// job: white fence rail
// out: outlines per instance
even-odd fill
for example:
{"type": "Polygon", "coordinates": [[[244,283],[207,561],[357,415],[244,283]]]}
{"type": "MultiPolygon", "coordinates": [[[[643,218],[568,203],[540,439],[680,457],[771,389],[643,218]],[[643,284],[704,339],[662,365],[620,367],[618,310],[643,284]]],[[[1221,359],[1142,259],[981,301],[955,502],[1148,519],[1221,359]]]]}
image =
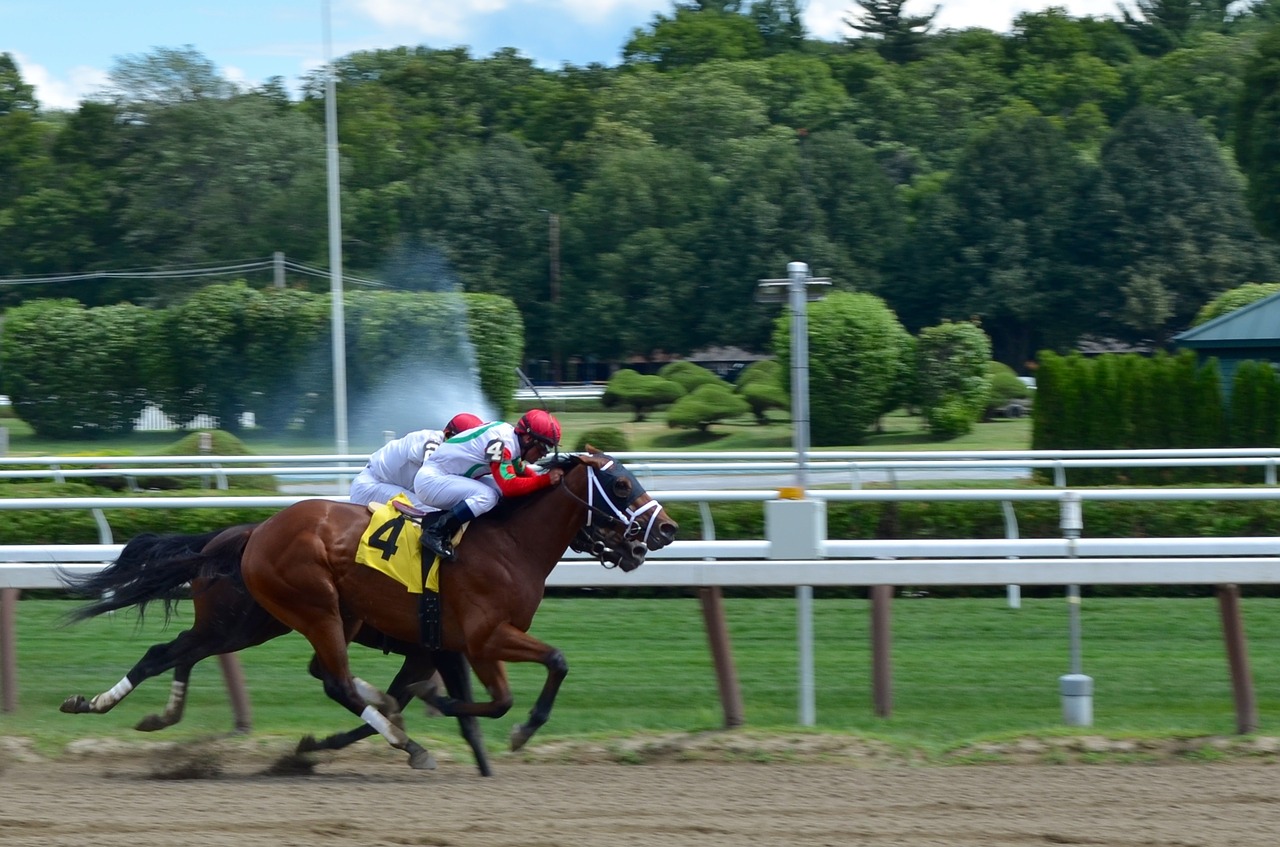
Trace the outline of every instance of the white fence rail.
{"type": "MultiPolygon", "coordinates": [[[[1106,539],[1054,537],[987,539],[818,539],[813,559],[776,558],[770,540],[680,540],[650,556],[647,566],[629,574],[603,568],[583,555],[569,552],[547,584],[558,587],[765,586],[1167,584],[1280,583],[1280,537],[1106,539]]],[[[1070,497],[1093,501],[1280,500],[1280,488],[1116,489],[1045,489],[822,490],[809,492],[811,499],[830,501],[976,501],[997,504],[1024,501],[1064,501],[1070,497]]],[[[0,545],[0,588],[59,588],[52,566],[61,565],[72,571],[88,571],[117,556],[121,544],[105,543],[94,545],[0,545]]],[[[78,510],[212,508],[283,508],[307,497],[283,496],[223,496],[35,498],[0,499],[0,510],[78,510]]],[[[650,492],[662,502],[764,502],[778,499],[773,490],[682,490],[650,492]]]]}
{"type": "MultiPolygon", "coordinates": [[[[969,452],[949,451],[834,451],[806,453],[807,469],[821,480],[833,480],[859,488],[866,477],[884,476],[897,483],[899,473],[964,478],[965,474],[1028,473],[1033,470],[1052,470],[1055,487],[1066,487],[1068,470],[1088,469],[1241,467],[1258,469],[1258,482],[1277,486],[1280,448],[1216,448],[1212,449],[1147,450],[1000,451],[969,452]]],[[[62,456],[0,457],[0,479],[56,479],[105,477],[210,476],[225,490],[228,477],[240,475],[267,475],[347,481],[364,466],[368,454],[291,454],[252,456],[216,456],[212,455],[108,457],[62,456]]],[[[732,477],[749,481],[753,476],[795,473],[798,455],[792,451],[750,451],[707,453],[649,451],[614,454],[643,479],[715,474],[721,477],[720,487],[729,487],[732,477]]]]}
{"type": "MultiPolygon", "coordinates": [[[[796,534],[769,527],[769,507],[780,502],[775,489],[650,491],[662,502],[697,502],[702,507],[704,539],[679,541],[653,554],[645,566],[627,575],[569,553],[547,582],[554,587],[796,586],[802,610],[813,586],[910,586],[1186,584],[1280,584],[1280,537],[1089,539],[1065,531],[1062,537],[1019,539],[1012,503],[1056,500],[1064,510],[1069,501],[1280,500],[1280,487],[1259,488],[1005,489],[818,489],[807,492],[810,517],[820,517],[819,502],[878,501],[986,501],[1003,510],[1006,539],[827,539],[824,519],[811,520],[808,531],[813,534],[804,557],[795,556],[796,534]],[[707,503],[766,502],[766,529],[775,539],[716,541],[707,503]]],[[[307,497],[281,495],[246,497],[208,496],[48,498],[0,499],[0,511],[43,509],[93,511],[104,543],[72,545],[0,545],[0,589],[59,588],[58,569],[78,574],[100,569],[123,548],[112,541],[105,513],[116,508],[282,508],[307,497]]],[[[802,723],[812,723],[812,647],[802,611],[798,622],[800,644],[802,723]]],[[[156,463],[276,461],[282,457],[156,457],[156,463]]],[[[0,465],[59,463],[60,457],[0,460],[0,465]]],[[[0,625],[0,641],[6,664],[12,659],[12,639],[0,625]]],[[[1208,458],[1227,464],[1260,456],[1184,456],[1186,460],[1208,458]]],[[[136,457],[117,457],[134,470],[148,463],[136,457]]],[[[75,457],[75,463],[115,464],[97,457],[75,457]]]]}

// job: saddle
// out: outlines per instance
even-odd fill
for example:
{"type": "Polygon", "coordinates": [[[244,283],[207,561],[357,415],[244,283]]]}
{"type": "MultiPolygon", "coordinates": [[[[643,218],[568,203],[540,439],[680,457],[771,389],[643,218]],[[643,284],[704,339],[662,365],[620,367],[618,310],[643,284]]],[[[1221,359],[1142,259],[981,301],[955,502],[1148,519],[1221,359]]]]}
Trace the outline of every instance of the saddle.
{"type": "Polygon", "coordinates": [[[421,642],[430,649],[438,649],[441,641],[441,620],[439,576],[439,558],[433,561],[427,569],[421,553],[420,528],[422,518],[432,512],[417,508],[400,494],[387,502],[366,504],[371,516],[369,527],[363,535],[357,553],[357,561],[382,572],[404,585],[409,592],[419,594],[419,625],[421,642]]]}

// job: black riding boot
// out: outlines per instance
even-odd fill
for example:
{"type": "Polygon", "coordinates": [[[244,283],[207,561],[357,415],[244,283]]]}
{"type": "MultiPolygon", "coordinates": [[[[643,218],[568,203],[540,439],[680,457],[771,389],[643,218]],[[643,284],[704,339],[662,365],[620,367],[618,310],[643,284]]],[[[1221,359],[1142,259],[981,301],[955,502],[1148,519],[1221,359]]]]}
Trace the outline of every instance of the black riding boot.
{"type": "Polygon", "coordinates": [[[452,538],[461,525],[450,511],[441,511],[423,519],[421,541],[423,549],[432,555],[423,558],[432,558],[438,555],[445,561],[453,560],[454,552],[452,542],[452,538]]]}

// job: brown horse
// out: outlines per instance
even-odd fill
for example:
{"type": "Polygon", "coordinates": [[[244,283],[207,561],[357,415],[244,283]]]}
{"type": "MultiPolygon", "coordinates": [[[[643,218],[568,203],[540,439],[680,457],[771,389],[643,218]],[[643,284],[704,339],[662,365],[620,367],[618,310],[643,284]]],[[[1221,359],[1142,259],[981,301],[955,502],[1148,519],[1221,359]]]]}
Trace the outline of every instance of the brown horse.
{"type": "MultiPolygon", "coordinates": [[[[161,713],[147,715],[135,725],[139,731],[156,731],[178,724],[183,714],[192,667],[212,655],[237,652],[286,634],[290,630],[256,603],[239,578],[239,560],[256,524],[247,524],[198,535],[139,535],[128,542],[115,561],[102,570],[86,576],[62,575],[63,581],[75,594],[99,598],[69,614],[71,622],[134,606],[143,614],[149,603],[163,601],[166,622],[170,618],[176,601],[190,594],[194,613],[193,625],[171,641],[152,646],[114,687],[92,697],[72,695],[59,708],[66,713],[107,713],[142,682],[173,668],[174,674],[168,701],[161,713]]],[[[412,699],[409,684],[423,682],[438,671],[451,695],[468,701],[471,696],[470,670],[457,652],[429,650],[418,643],[399,642],[369,627],[362,627],[355,640],[369,647],[403,655],[404,663],[387,689],[402,709],[412,699]]],[[[299,745],[299,752],[340,749],[376,733],[368,724],[362,724],[355,729],[318,740],[307,738],[299,745]]],[[[492,774],[476,718],[460,716],[460,730],[474,754],[479,772],[486,777],[492,774]]],[[[319,663],[313,658],[310,671],[319,678],[319,663]]]]}
{"type": "MultiPolygon", "coordinates": [[[[463,653],[490,696],[489,702],[465,702],[428,692],[430,699],[445,715],[491,717],[503,716],[513,703],[504,662],[539,662],[547,668],[547,679],[527,721],[512,731],[511,749],[520,749],[547,719],[568,666],[562,653],[527,633],[544,593],[545,581],[569,545],[591,547],[627,572],[641,565],[648,551],[668,545],[679,527],[621,463],[591,448],[588,454],[560,456],[551,463],[565,472],[560,484],[527,496],[507,500],[471,524],[453,560],[441,566],[442,647],[463,653]]],[[[350,673],[346,646],[364,623],[405,642],[418,637],[418,599],[389,577],[355,562],[356,550],[369,518],[363,507],[326,500],[306,500],[290,506],[264,522],[251,535],[241,560],[241,575],[250,593],[272,615],[307,638],[316,652],[326,693],[382,734],[393,747],[407,751],[414,766],[422,748],[393,723],[397,708],[384,694],[350,673]]]]}

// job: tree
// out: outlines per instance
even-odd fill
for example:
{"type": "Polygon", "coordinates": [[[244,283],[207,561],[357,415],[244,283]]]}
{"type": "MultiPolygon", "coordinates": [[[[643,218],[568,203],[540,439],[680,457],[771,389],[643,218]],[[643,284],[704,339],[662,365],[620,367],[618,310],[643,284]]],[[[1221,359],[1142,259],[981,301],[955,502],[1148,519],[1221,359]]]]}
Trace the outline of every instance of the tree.
{"type": "Polygon", "coordinates": [[[778,53],[802,49],[804,42],[804,28],[801,18],[802,0],[754,0],[748,13],[763,38],[767,53],[778,53]]]}
{"type": "MultiPolygon", "coordinates": [[[[42,145],[44,131],[37,119],[37,106],[31,86],[24,82],[11,55],[7,53],[0,53],[0,210],[39,183],[46,161],[42,145]]],[[[4,244],[0,241],[0,263],[4,262],[4,244]]]]}
{"type": "Polygon", "coordinates": [[[854,0],[861,11],[856,11],[844,21],[850,27],[868,37],[876,40],[875,48],[885,59],[899,64],[918,60],[922,55],[927,36],[941,7],[937,5],[926,15],[904,15],[903,10],[906,0],[854,0]]]}
{"type": "Polygon", "coordinates": [[[991,342],[979,326],[970,322],[962,321],[923,328],[918,336],[916,345],[920,401],[931,433],[943,437],[954,437],[968,432],[983,415],[991,387],[987,369],[991,359],[991,342]]]}
{"type": "Polygon", "coordinates": [[[1090,279],[1079,266],[1084,253],[1072,249],[1079,226],[1081,184],[1093,173],[1054,122],[1024,107],[1010,108],[966,146],[952,173],[937,193],[921,197],[915,228],[909,238],[902,283],[895,287],[892,300],[909,327],[924,327],[943,319],[962,320],[979,317],[994,346],[996,359],[1017,369],[1041,346],[1066,347],[1097,320],[1090,279]]]}
{"type": "Polygon", "coordinates": [[[767,52],[764,36],[751,19],[736,12],[736,3],[713,3],[695,8],[677,6],[673,17],[656,14],[647,31],[636,30],[622,50],[623,65],[652,64],[664,71],[688,68],[716,59],[733,61],[763,57],[767,52]]]}
{"type": "Polygon", "coordinates": [[[1106,211],[1093,229],[1094,252],[1117,282],[1109,292],[1100,292],[1098,312],[1112,316],[1106,322],[1125,338],[1162,338],[1187,326],[1201,305],[1213,294],[1259,279],[1275,278],[1278,269],[1275,248],[1260,238],[1244,206],[1244,190],[1237,174],[1228,168],[1214,139],[1190,116],[1140,108],[1125,117],[1102,148],[1099,185],[1086,205],[1106,211]]]}
{"type": "Polygon", "coordinates": [[[722,383],[704,383],[677,400],[667,412],[668,427],[696,429],[705,433],[713,423],[746,414],[750,411],[750,406],[744,399],[736,395],[729,386],[722,383]]]}
{"type": "Polygon", "coordinates": [[[623,368],[618,370],[610,379],[606,386],[602,401],[603,405],[608,408],[619,405],[631,408],[634,413],[634,420],[638,422],[644,420],[648,413],[654,409],[674,402],[685,394],[685,390],[680,384],[656,375],[643,375],[632,369],[623,368]]]}
{"type": "Polygon", "coordinates": [[[1259,230],[1273,240],[1280,240],[1280,135],[1275,130],[1280,124],[1280,27],[1274,27],[1258,41],[1255,51],[1245,65],[1243,92],[1238,105],[1235,129],[1235,154],[1240,167],[1247,178],[1246,196],[1249,209],[1259,230]]]}
{"type": "Polygon", "coordinates": [[[34,93],[34,87],[24,81],[13,57],[9,52],[0,53],[0,117],[19,111],[34,112],[39,108],[34,93]]]}
{"type": "MultiPolygon", "coordinates": [[[[892,392],[900,361],[899,345],[904,334],[895,316],[880,298],[867,294],[835,292],[823,300],[812,304],[808,311],[811,433],[815,446],[859,444],[881,412],[886,396],[892,392]]],[[[790,315],[777,318],[774,336],[774,350],[790,391],[790,315]]]]}
{"type": "Polygon", "coordinates": [[[1205,304],[1197,313],[1192,322],[1192,326],[1198,326],[1225,315],[1265,298],[1280,292],[1280,283],[1248,283],[1222,293],[1205,304]]]}
{"type": "Polygon", "coordinates": [[[181,48],[158,48],[147,54],[126,56],[118,59],[109,72],[109,83],[104,92],[107,97],[119,104],[128,106],[142,117],[163,108],[180,104],[225,99],[236,93],[236,86],[218,73],[215,65],[189,44],[181,48]]]}
{"type": "MultiPolygon", "coordinates": [[[[545,210],[563,207],[552,179],[525,144],[511,135],[496,136],[485,144],[460,151],[447,158],[430,194],[420,200],[421,212],[428,225],[425,235],[427,244],[407,243],[402,249],[421,258],[428,245],[441,245],[446,264],[437,263],[436,279],[403,277],[397,284],[409,288],[441,288],[444,282],[455,277],[467,291],[499,295],[514,300],[526,320],[528,353],[535,358],[552,358],[562,319],[558,291],[554,291],[548,268],[548,223],[545,210]]],[[[379,252],[384,256],[391,252],[385,247],[379,252]]]]}
{"type": "Polygon", "coordinates": [[[689,361],[679,360],[664,365],[658,372],[658,376],[676,383],[682,387],[686,393],[690,393],[696,388],[706,384],[727,385],[723,379],[708,369],[689,361]]]}
{"type": "Polygon", "coordinates": [[[7,311],[0,343],[0,389],[11,397],[19,416],[41,435],[54,438],[93,438],[130,432],[146,401],[148,385],[154,384],[154,371],[164,354],[154,335],[156,315],[151,310],[126,304],[93,309],[68,299],[43,299],[30,302],[7,311]]]}
{"type": "Polygon", "coordinates": [[[1185,44],[1196,31],[1223,32],[1232,18],[1230,7],[1234,5],[1234,0],[1135,0],[1133,10],[1122,4],[1123,28],[1141,51],[1150,55],[1162,55],[1185,44]]]}
{"type": "Polygon", "coordinates": [[[752,363],[740,372],[734,384],[734,391],[748,402],[758,424],[763,425],[768,423],[767,411],[771,409],[786,409],[789,405],[789,397],[782,384],[781,366],[776,359],[767,359],[752,363]]]}

